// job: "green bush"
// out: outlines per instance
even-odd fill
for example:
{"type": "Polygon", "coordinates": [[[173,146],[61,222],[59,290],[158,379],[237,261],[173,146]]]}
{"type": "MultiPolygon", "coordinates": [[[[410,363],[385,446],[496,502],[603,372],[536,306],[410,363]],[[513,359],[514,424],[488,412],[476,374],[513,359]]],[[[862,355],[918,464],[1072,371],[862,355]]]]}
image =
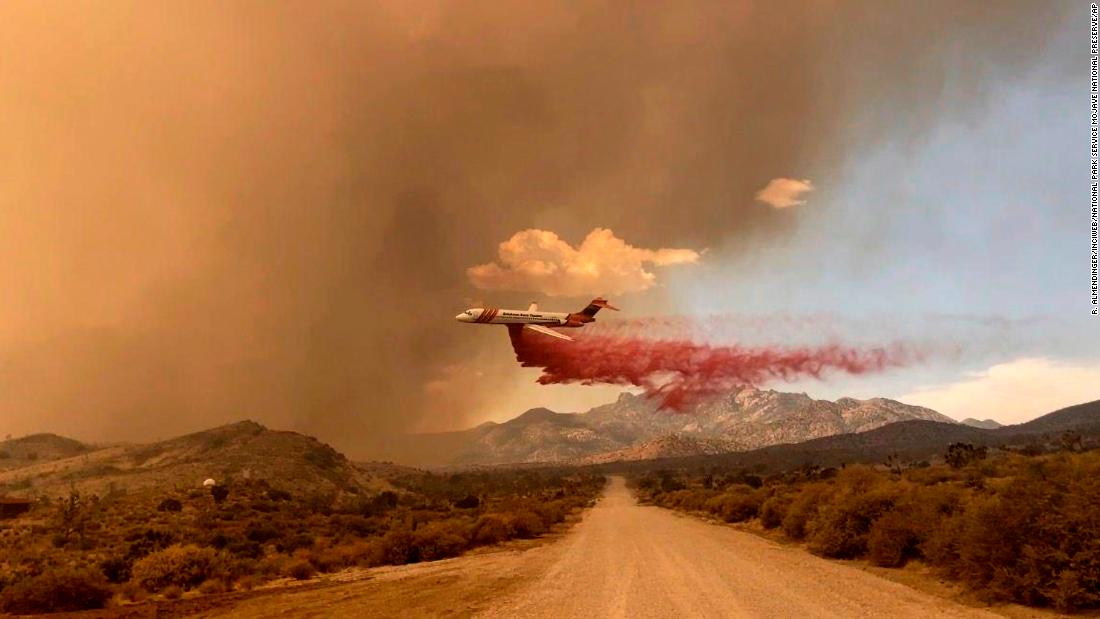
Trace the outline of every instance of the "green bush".
{"type": "Polygon", "coordinates": [[[148,591],[157,592],[174,585],[186,590],[194,587],[209,579],[226,579],[228,575],[228,566],[224,555],[211,548],[202,548],[192,545],[184,546],[176,545],[146,556],[132,566],[132,580],[148,591]]]}
{"type": "Polygon", "coordinates": [[[37,576],[21,580],[0,591],[0,612],[16,614],[29,614],[74,611],[103,608],[112,595],[112,591],[102,574],[90,569],[60,569],[45,572],[37,576]]]}

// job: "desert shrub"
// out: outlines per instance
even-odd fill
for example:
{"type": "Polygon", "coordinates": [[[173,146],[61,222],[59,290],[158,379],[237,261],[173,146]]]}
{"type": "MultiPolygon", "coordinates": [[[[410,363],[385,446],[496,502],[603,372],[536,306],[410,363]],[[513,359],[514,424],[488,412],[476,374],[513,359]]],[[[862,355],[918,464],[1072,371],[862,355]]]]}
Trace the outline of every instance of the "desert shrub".
{"type": "Polygon", "coordinates": [[[498,514],[488,514],[479,518],[474,525],[472,533],[472,543],[479,545],[490,545],[503,542],[513,537],[514,533],[511,523],[507,521],[498,514]]]}
{"type": "Polygon", "coordinates": [[[182,510],[182,504],[179,500],[172,498],[166,498],[159,503],[157,507],[157,511],[168,512],[178,512],[182,510]]]}
{"type": "Polygon", "coordinates": [[[220,504],[229,496],[229,490],[224,486],[216,485],[210,487],[210,493],[215,503],[220,504]]]}
{"type": "Polygon", "coordinates": [[[535,510],[542,519],[544,525],[548,528],[553,525],[564,521],[569,509],[565,501],[559,500],[538,504],[535,510]]]}
{"type": "Polygon", "coordinates": [[[236,579],[235,588],[242,591],[250,591],[262,583],[262,579],[256,575],[249,574],[236,579]]]}
{"type": "Polygon", "coordinates": [[[307,533],[299,533],[284,539],[276,544],[276,548],[281,552],[292,553],[298,549],[309,548],[313,547],[315,541],[313,537],[307,533]]]}
{"type": "Polygon", "coordinates": [[[332,571],[344,567],[356,565],[366,567],[383,564],[379,544],[375,541],[355,540],[355,541],[323,549],[322,551],[310,554],[310,559],[320,571],[332,571]]]}
{"type": "Polygon", "coordinates": [[[477,496],[472,495],[468,495],[452,503],[455,507],[461,509],[475,509],[479,507],[481,502],[477,496]]]}
{"type": "Polygon", "coordinates": [[[762,526],[766,529],[774,529],[781,525],[791,503],[791,499],[787,496],[783,495],[774,495],[763,502],[760,508],[759,515],[762,526]]]}
{"type": "Polygon", "coordinates": [[[397,528],[386,533],[379,541],[379,555],[380,563],[398,565],[418,562],[420,559],[418,549],[415,544],[412,532],[405,528],[397,528]]]}
{"type": "Polygon", "coordinates": [[[272,578],[283,574],[285,566],[288,562],[288,558],[284,555],[277,554],[268,556],[262,558],[255,563],[253,573],[256,576],[263,579],[272,578]]]}
{"type": "Polygon", "coordinates": [[[21,580],[0,591],[0,611],[15,614],[27,614],[72,611],[103,608],[112,595],[112,591],[102,574],[88,569],[53,569],[36,576],[21,580]]]}
{"type": "Polygon", "coordinates": [[[255,500],[250,503],[250,506],[252,510],[262,513],[271,513],[279,510],[279,506],[270,500],[260,500],[255,500]]]}
{"type": "Polygon", "coordinates": [[[328,470],[336,469],[342,463],[344,456],[328,445],[322,444],[317,444],[304,454],[305,459],[320,468],[328,470]]]}
{"type": "Polygon", "coordinates": [[[299,580],[305,580],[316,576],[316,570],[312,563],[304,559],[298,559],[287,565],[285,574],[289,577],[299,580]]]}
{"type": "Polygon", "coordinates": [[[671,508],[694,511],[701,511],[706,509],[706,505],[708,501],[719,494],[718,491],[703,489],[679,489],[659,495],[656,499],[658,505],[671,508]]]}
{"type": "Polygon", "coordinates": [[[186,589],[194,587],[208,579],[227,577],[227,565],[224,557],[213,549],[196,547],[192,545],[182,546],[177,545],[151,554],[136,562],[132,569],[132,579],[148,591],[157,592],[174,585],[186,589]]]}
{"type": "Polygon", "coordinates": [[[130,542],[127,549],[126,558],[132,561],[139,559],[153,552],[170,546],[176,542],[176,537],[171,532],[155,529],[147,529],[141,532],[136,532],[126,537],[126,541],[130,542]]]}
{"type": "Polygon", "coordinates": [[[524,539],[537,537],[545,532],[545,527],[540,517],[532,511],[527,510],[523,510],[512,514],[508,517],[508,521],[516,537],[524,539]]]}
{"type": "Polygon", "coordinates": [[[418,529],[414,534],[414,543],[417,548],[421,560],[428,561],[456,556],[465,551],[469,544],[468,540],[461,533],[461,529],[454,524],[446,521],[431,523],[418,529]]]}
{"type": "Polygon", "coordinates": [[[359,537],[367,537],[376,534],[379,528],[379,524],[377,520],[354,514],[343,514],[333,517],[333,524],[339,532],[347,535],[351,535],[359,537]]]}
{"type": "MultiPolygon", "coordinates": [[[[836,496],[834,500],[822,507],[807,525],[807,532],[811,550],[826,556],[836,558],[850,558],[862,556],[866,552],[868,536],[874,521],[892,508],[897,498],[897,490],[891,487],[883,487],[860,492],[850,491],[836,496]]],[[[861,484],[859,488],[867,488],[861,484]]]]}
{"type": "Polygon", "coordinates": [[[300,549],[293,554],[295,560],[305,560],[312,564],[316,571],[321,572],[333,572],[345,566],[345,558],[338,548],[326,546],[320,548],[310,549],[300,549]]]}
{"type": "Polygon", "coordinates": [[[166,599],[171,600],[175,600],[181,598],[183,593],[183,590],[179,585],[169,585],[163,589],[162,594],[166,599]]]}
{"type": "Polygon", "coordinates": [[[901,565],[916,552],[917,546],[919,541],[918,532],[911,519],[901,512],[891,511],[886,513],[872,524],[867,539],[868,558],[875,564],[884,567],[897,567],[901,565]]]}
{"type": "Polygon", "coordinates": [[[225,550],[235,557],[254,559],[259,558],[263,553],[263,548],[259,543],[249,540],[232,540],[225,546],[225,550]]]}
{"type": "Polygon", "coordinates": [[[219,579],[211,579],[203,582],[199,585],[198,590],[201,593],[205,595],[221,593],[225,592],[227,588],[225,582],[219,579]]]}
{"type": "Polygon", "coordinates": [[[951,467],[956,469],[964,467],[973,462],[985,459],[989,450],[984,446],[977,446],[967,443],[953,443],[949,445],[945,455],[945,462],[951,467]]]}
{"type": "Polygon", "coordinates": [[[918,546],[920,554],[932,564],[947,567],[948,574],[952,571],[949,567],[957,564],[959,556],[959,547],[964,521],[961,513],[940,520],[934,529],[920,541],[918,546]]]}
{"type": "Polygon", "coordinates": [[[1013,479],[997,496],[976,499],[968,506],[962,518],[957,548],[957,563],[948,568],[970,586],[990,592],[993,596],[1033,605],[1055,605],[1064,611],[1100,603],[1100,509],[1100,467],[1078,470],[1060,465],[1061,470],[1043,471],[1038,475],[1013,479]]]}
{"type": "Polygon", "coordinates": [[[827,501],[832,489],[826,484],[816,483],[803,486],[797,497],[793,500],[784,517],[781,526],[784,533],[789,537],[796,540],[801,540],[805,538],[807,525],[811,518],[815,517],[821,505],[827,501]]]}
{"type": "Polygon", "coordinates": [[[707,501],[704,508],[729,523],[742,522],[756,516],[759,511],[762,501],[762,495],[747,486],[733,486],[730,490],[707,501]]]}
{"type": "Polygon", "coordinates": [[[132,582],[123,583],[119,588],[119,594],[122,599],[132,602],[136,602],[144,600],[149,594],[137,584],[132,582]]]}
{"type": "Polygon", "coordinates": [[[355,509],[360,515],[367,517],[382,515],[396,508],[398,503],[398,498],[397,494],[391,491],[385,491],[370,497],[360,496],[355,509]]]}
{"type": "Polygon", "coordinates": [[[246,529],[245,536],[250,540],[261,544],[280,537],[283,533],[273,525],[264,523],[252,524],[246,529]]]}
{"type": "Polygon", "coordinates": [[[266,497],[272,501],[288,501],[292,499],[291,495],[288,491],[272,488],[266,491],[266,497]]]}
{"type": "Polygon", "coordinates": [[[133,560],[127,557],[110,557],[100,562],[99,566],[100,570],[109,582],[117,584],[125,582],[130,579],[131,571],[133,560]]]}

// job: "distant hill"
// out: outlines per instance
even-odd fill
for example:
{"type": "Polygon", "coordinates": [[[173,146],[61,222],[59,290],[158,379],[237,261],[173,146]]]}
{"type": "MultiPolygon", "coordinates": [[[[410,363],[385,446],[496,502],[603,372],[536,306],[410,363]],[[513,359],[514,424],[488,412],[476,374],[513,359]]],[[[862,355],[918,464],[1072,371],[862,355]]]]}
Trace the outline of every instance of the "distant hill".
{"type": "Polygon", "coordinates": [[[574,464],[583,465],[600,464],[621,461],[638,461],[725,453],[728,449],[722,441],[689,437],[677,434],[670,434],[619,450],[588,456],[575,460],[574,464]]]}
{"type": "Polygon", "coordinates": [[[1004,427],[1000,423],[992,419],[981,420],[973,418],[966,418],[960,422],[968,426],[986,429],[994,429],[1004,427]]]}
{"type": "Polygon", "coordinates": [[[1066,431],[1089,432],[1100,431],[1100,400],[1060,409],[1027,422],[1016,425],[1005,426],[999,430],[1006,435],[1051,434],[1066,431]]]}
{"type": "Polygon", "coordinates": [[[967,425],[924,420],[901,421],[860,433],[834,435],[794,444],[776,445],[749,451],[711,455],[699,455],[631,463],[621,462],[612,466],[625,467],[697,467],[718,466],[773,470],[782,470],[806,464],[833,466],[856,462],[880,463],[891,457],[906,461],[928,460],[942,455],[950,444],[959,442],[992,447],[1021,447],[1033,444],[1057,446],[1065,432],[1073,433],[1095,444],[1100,444],[1100,400],[1063,409],[1044,415],[1026,423],[991,429],[978,428],[967,425]]]}
{"type": "Polygon", "coordinates": [[[835,402],[811,399],[808,395],[740,387],[702,402],[682,414],[659,410],[657,401],[625,392],[614,402],[577,414],[561,414],[543,408],[533,409],[504,423],[487,423],[466,431],[410,436],[394,442],[392,458],[419,464],[434,465],[485,465],[515,463],[565,462],[580,463],[665,456],[743,451],[775,444],[799,442],[821,437],[864,431],[898,421],[920,419],[955,424],[953,420],[929,409],[880,398],[865,400],[843,398],[835,402]]]}
{"type": "Polygon", "coordinates": [[[47,462],[75,456],[90,451],[92,447],[73,439],[49,433],[43,433],[5,440],[0,443],[0,471],[20,468],[42,462],[47,462]]]}
{"type": "Polygon", "coordinates": [[[134,491],[146,488],[197,487],[208,477],[221,481],[248,478],[266,480],[276,487],[301,491],[355,491],[376,485],[376,479],[361,465],[354,465],[337,451],[313,438],[292,432],[270,430],[253,421],[244,421],[151,444],[108,447],[0,473],[0,492],[28,496],[65,494],[72,483],[79,491],[101,494],[116,491],[134,491]]]}

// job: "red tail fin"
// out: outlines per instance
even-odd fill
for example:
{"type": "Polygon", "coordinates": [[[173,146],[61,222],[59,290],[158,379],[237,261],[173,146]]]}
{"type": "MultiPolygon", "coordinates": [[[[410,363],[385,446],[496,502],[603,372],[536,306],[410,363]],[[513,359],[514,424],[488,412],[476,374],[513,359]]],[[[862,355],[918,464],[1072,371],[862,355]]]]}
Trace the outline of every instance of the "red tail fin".
{"type": "Polygon", "coordinates": [[[588,306],[581,311],[581,313],[590,317],[594,316],[601,308],[611,309],[609,310],[619,311],[619,309],[613,306],[605,299],[601,297],[598,297],[590,302],[588,306]]]}

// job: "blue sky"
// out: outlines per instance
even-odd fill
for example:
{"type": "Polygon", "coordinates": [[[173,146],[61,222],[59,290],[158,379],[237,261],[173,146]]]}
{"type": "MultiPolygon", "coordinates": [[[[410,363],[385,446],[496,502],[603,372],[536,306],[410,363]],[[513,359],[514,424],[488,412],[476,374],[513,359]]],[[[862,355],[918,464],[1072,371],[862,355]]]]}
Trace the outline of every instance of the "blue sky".
{"type": "MultiPolygon", "coordinates": [[[[1100,322],[1088,314],[1087,95],[1083,71],[1073,71],[1073,60],[1085,63],[1071,22],[1032,69],[975,94],[983,98],[960,110],[952,106],[967,89],[965,74],[948,71],[942,87],[941,114],[912,123],[899,112],[896,131],[868,140],[857,121],[836,146],[838,164],[820,175],[813,170],[776,170],[778,177],[812,180],[814,190],[801,196],[805,203],[784,209],[794,220],[793,234],[742,239],[734,246],[706,248],[697,264],[656,270],[660,276],[659,288],[623,301],[641,311],[662,306],[688,315],[746,317],[822,316],[821,330],[793,333],[779,320],[774,333],[731,332],[736,343],[766,342],[793,345],[830,340],[874,345],[898,340],[957,352],[935,356],[926,363],[880,373],[767,385],[784,391],[803,391],[820,398],[884,396],[931,407],[954,417],[991,417],[1006,423],[1023,421],[1057,408],[1100,396],[1100,322]]],[[[493,418],[504,419],[529,406],[544,405],[561,410],[581,410],[614,397],[617,387],[531,386],[538,370],[524,369],[510,390],[502,390],[493,418]]],[[[503,343],[493,354],[508,354],[503,343]]]]}
{"type": "Polygon", "coordinates": [[[1084,82],[1062,72],[1071,38],[1067,33],[1048,50],[1049,59],[1032,72],[994,88],[983,111],[959,117],[948,114],[925,135],[914,136],[902,126],[896,138],[849,150],[843,174],[826,179],[802,170],[788,171],[792,177],[811,177],[816,188],[798,208],[797,232],[785,240],[769,239],[767,245],[725,248],[697,270],[671,273],[668,288],[699,313],[828,313],[844,317],[877,333],[955,343],[967,350],[959,359],[929,367],[893,371],[883,375],[776,386],[802,389],[820,397],[885,395],[936,404],[959,416],[964,409],[1013,421],[1029,415],[1021,410],[1006,411],[1003,401],[980,407],[972,397],[958,404],[944,395],[965,385],[970,394],[993,367],[1016,383],[1027,382],[1028,371],[1038,372],[1034,379],[1057,384],[1061,375],[1074,385],[1050,385],[1051,397],[1030,396],[1019,407],[1039,413],[1047,406],[1074,403],[1075,398],[1100,395],[1088,382],[1100,385],[1100,323],[1088,315],[1087,102],[1084,82]],[[965,328],[966,320],[1007,320],[997,328],[965,328]]]}

